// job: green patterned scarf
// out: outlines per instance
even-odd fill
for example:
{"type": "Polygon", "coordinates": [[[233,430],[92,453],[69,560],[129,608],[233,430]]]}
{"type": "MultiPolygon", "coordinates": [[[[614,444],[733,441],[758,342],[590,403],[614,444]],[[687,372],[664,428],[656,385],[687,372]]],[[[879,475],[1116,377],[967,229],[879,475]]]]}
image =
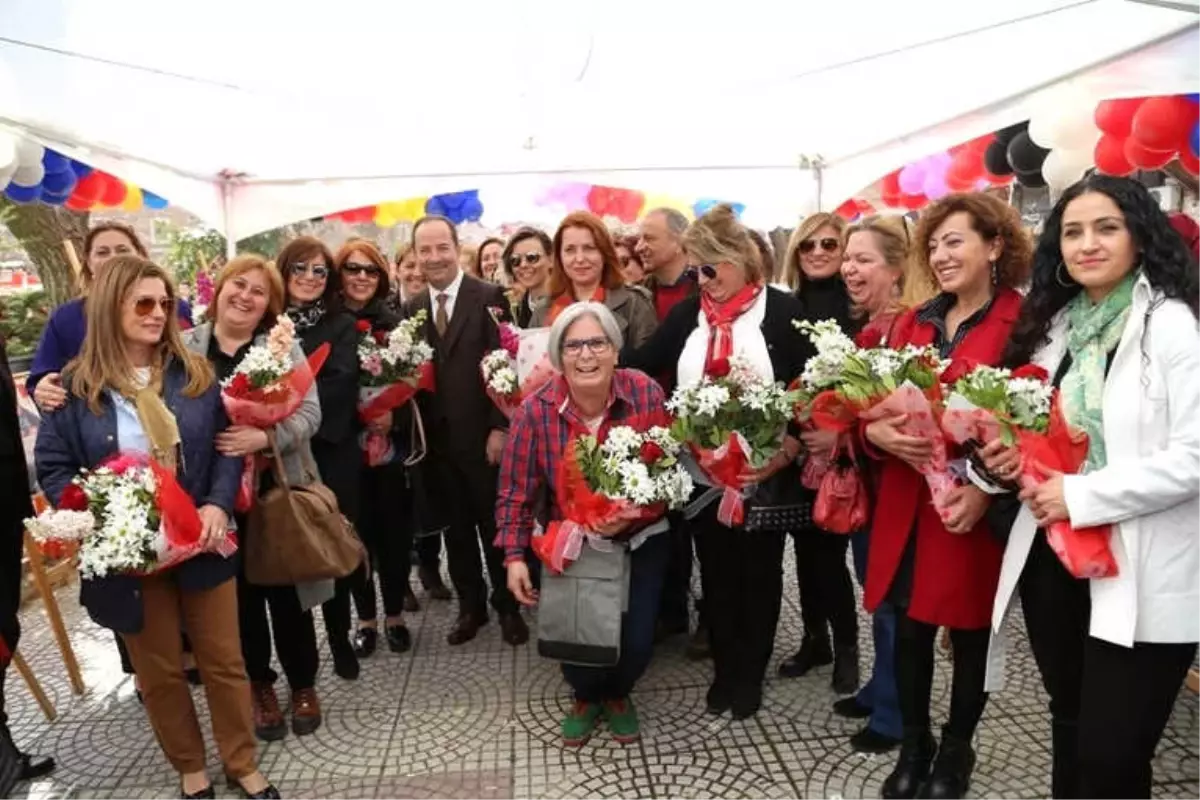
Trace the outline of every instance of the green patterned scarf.
{"type": "Polygon", "coordinates": [[[1067,348],[1072,360],[1060,386],[1064,414],[1069,423],[1084,430],[1089,438],[1089,450],[1083,472],[1092,472],[1104,467],[1107,463],[1104,439],[1102,406],[1107,358],[1119,343],[1130,312],[1138,272],[1134,270],[1099,303],[1093,303],[1083,291],[1070,301],[1066,308],[1068,327],[1067,348]]]}

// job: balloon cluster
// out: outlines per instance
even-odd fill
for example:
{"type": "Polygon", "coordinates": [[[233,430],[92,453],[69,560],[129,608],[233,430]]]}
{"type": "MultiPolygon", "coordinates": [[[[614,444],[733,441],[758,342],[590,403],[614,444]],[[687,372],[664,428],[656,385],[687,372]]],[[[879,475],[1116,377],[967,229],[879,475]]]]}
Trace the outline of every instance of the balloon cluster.
{"type": "Polygon", "coordinates": [[[1107,174],[1124,176],[1138,169],[1159,169],[1177,158],[1183,168],[1194,175],[1200,174],[1198,105],[1200,96],[1191,94],[1111,100],[1106,100],[1096,106],[1093,118],[1095,126],[1101,134],[1094,146],[1094,162],[1099,171],[1107,174]]]}
{"type": "Polygon", "coordinates": [[[29,139],[15,138],[0,134],[0,187],[11,201],[21,204],[41,203],[68,208],[75,211],[86,211],[96,208],[119,208],[126,211],[136,211],[142,208],[162,209],[169,205],[164,198],[139,188],[107,173],[95,169],[29,139]]]}
{"type": "Polygon", "coordinates": [[[579,210],[587,210],[603,218],[608,218],[630,225],[652,210],[662,208],[674,209],[691,219],[702,215],[715,206],[723,202],[728,202],[739,216],[744,212],[746,205],[713,197],[706,197],[691,201],[664,194],[647,194],[636,190],[572,182],[564,182],[546,187],[533,200],[538,207],[551,209],[564,214],[579,210]]]}
{"type": "Polygon", "coordinates": [[[842,203],[834,212],[837,215],[848,221],[853,222],[863,217],[876,213],[876,208],[869,202],[860,198],[851,198],[842,203]]]}
{"type": "Polygon", "coordinates": [[[324,220],[337,220],[350,224],[364,224],[373,223],[381,227],[390,227],[403,222],[413,222],[426,215],[438,215],[446,217],[456,224],[478,221],[482,217],[484,209],[476,189],[458,192],[388,202],[335,212],[324,216],[324,220]]]}
{"type": "Polygon", "coordinates": [[[915,210],[952,192],[980,189],[990,185],[1003,185],[1011,180],[1012,171],[1006,159],[1001,172],[992,167],[988,154],[999,148],[1004,148],[1008,142],[1000,143],[1003,131],[997,134],[988,134],[956,146],[947,151],[925,157],[885,176],[881,182],[880,190],[882,202],[888,207],[915,210]]]}

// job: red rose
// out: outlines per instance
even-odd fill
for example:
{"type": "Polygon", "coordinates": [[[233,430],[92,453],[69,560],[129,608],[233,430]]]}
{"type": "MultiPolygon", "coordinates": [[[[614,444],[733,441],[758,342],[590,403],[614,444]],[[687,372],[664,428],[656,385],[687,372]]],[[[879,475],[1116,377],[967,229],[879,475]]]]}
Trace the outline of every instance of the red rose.
{"type": "Polygon", "coordinates": [[[952,360],[950,366],[945,369],[941,374],[940,379],[943,384],[952,385],[972,372],[978,366],[978,362],[974,359],[966,358],[957,358],[952,360]]]}
{"type": "Polygon", "coordinates": [[[708,376],[715,379],[726,377],[731,371],[730,363],[728,358],[719,358],[712,361],[705,371],[708,376]]]}
{"type": "Polygon", "coordinates": [[[249,377],[246,373],[239,372],[234,377],[229,387],[230,393],[235,396],[242,396],[249,392],[252,388],[249,377]]]}
{"type": "Polygon", "coordinates": [[[386,344],[388,337],[388,333],[383,330],[378,330],[373,333],[374,339],[378,345],[382,345],[386,344]]]}
{"type": "Polygon", "coordinates": [[[1040,366],[1032,364],[1026,364],[1013,371],[1012,376],[1015,378],[1027,378],[1037,380],[1043,382],[1048,382],[1050,378],[1048,371],[1040,366]]]}
{"type": "Polygon", "coordinates": [[[877,328],[868,327],[862,330],[855,338],[855,343],[857,347],[865,349],[875,348],[881,346],[883,342],[883,332],[877,328]]]}
{"type": "Polygon", "coordinates": [[[365,320],[358,320],[356,324],[356,329],[361,333],[368,333],[371,329],[371,325],[370,321],[363,319],[365,320]]]}
{"type": "Polygon", "coordinates": [[[87,497],[81,487],[74,483],[70,483],[64,490],[61,495],[57,508],[59,510],[84,511],[88,509],[88,502],[87,497]]]}
{"type": "Polygon", "coordinates": [[[639,455],[642,461],[648,465],[652,465],[665,456],[665,452],[662,447],[652,441],[645,441],[641,447],[639,455]]]}

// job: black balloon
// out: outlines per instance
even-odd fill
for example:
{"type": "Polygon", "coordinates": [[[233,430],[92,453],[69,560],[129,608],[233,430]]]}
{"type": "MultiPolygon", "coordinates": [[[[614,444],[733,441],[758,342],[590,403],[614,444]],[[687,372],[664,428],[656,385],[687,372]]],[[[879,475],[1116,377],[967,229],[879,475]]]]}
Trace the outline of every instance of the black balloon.
{"type": "Polygon", "coordinates": [[[996,132],[996,139],[1006,145],[1014,139],[1019,134],[1026,131],[1028,127],[1028,121],[1023,121],[1006,127],[996,132]]]}
{"type": "Polygon", "coordinates": [[[1050,151],[1035,144],[1029,136],[1027,130],[1017,135],[1008,145],[1007,150],[1008,160],[1014,171],[1020,173],[1040,172],[1042,164],[1050,151]]]}
{"type": "Polygon", "coordinates": [[[1010,175],[1013,171],[1008,161],[1007,144],[998,139],[989,144],[984,155],[985,168],[993,175],[1003,176],[1010,175]]]}
{"type": "Polygon", "coordinates": [[[1028,188],[1039,188],[1044,187],[1047,185],[1040,169],[1029,171],[1016,171],[1016,181],[1022,186],[1028,188]]]}

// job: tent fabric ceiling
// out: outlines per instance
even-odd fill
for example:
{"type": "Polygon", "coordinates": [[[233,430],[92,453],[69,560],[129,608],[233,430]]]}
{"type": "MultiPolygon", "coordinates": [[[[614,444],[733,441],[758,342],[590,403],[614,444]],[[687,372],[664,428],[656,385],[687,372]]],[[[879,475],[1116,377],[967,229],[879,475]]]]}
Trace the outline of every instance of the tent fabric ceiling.
{"type": "Polygon", "coordinates": [[[539,180],[579,179],[681,195],[730,197],[790,218],[819,202],[811,176],[799,169],[801,156],[820,156],[826,163],[825,197],[855,191],[929,146],[945,147],[947,132],[977,134],[1020,117],[1024,99],[1069,83],[1105,95],[1196,90],[1196,13],[1126,0],[1018,0],[989,4],[942,0],[866,0],[837,6],[741,0],[732,18],[727,5],[619,0],[573,6],[570,20],[552,0],[462,0],[454,5],[353,0],[331,3],[229,0],[190,4],[127,0],[0,0],[0,127],[28,135],[165,196],[236,237],[338,208],[465,188],[531,193],[539,180]]]}

